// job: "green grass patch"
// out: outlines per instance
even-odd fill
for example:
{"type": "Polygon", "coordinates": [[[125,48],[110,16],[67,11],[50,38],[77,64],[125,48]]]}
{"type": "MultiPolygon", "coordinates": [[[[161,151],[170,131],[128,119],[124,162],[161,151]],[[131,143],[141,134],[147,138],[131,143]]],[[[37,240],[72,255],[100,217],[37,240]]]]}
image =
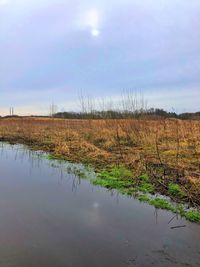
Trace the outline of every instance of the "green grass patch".
{"type": "MultiPolygon", "coordinates": [[[[116,178],[121,178],[128,179],[132,178],[133,174],[131,171],[126,168],[122,166],[118,167],[116,167],[112,168],[109,172],[107,172],[108,175],[116,178]]],[[[105,176],[106,172],[106,170],[104,173],[105,176]]]]}
{"type": "Polygon", "coordinates": [[[142,202],[148,203],[152,200],[146,195],[140,195],[138,198],[139,201],[142,202]]]}
{"type": "Polygon", "coordinates": [[[120,180],[124,179],[125,180],[130,181],[133,175],[132,172],[124,167],[114,167],[108,170],[104,170],[99,173],[98,176],[99,179],[107,179],[116,180],[120,180]]]}
{"type": "Polygon", "coordinates": [[[112,188],[115,189],[122,189],[126,187],[131,186],[125,181],[123,181],[113,177],[105,178],[99,178],[99,177],[93,181],[93,184],[96,185],[100,185],[100,186],[112,189],[112,188]]]}
{"type": "Polygon", "coordinates": [[[112,189],[116,189],[125,194],[126,192],[129,196],[130,195],[135,191],[134,186],[134,181],[131,179],[133,174],[132,173],[132,172],[124,167],[115,167],[109,170],[104,170],[98,174],[96,179],[93,182],[94,185],[100,185],[100,186],[112,189]]]}
{"type": "Polygon", "coordinates": [[[150,179],[148,175],[149,174],[144,174],[140,176],[139,176],[138,180],[139,180],[138,190],[144,193],[153,193],[155,192],[155,188],[153,184],[151,184],[150,179]]]}
{"type": "Polygon", "coordinates": [[[185,195],[185,194],[179,185],[174,183],[170,183],[168,186],[168,190],[169,194],[173,195],[174,196],[184,197],[185,195]]]}
{"type": "Polygon", "coordinates": [[[140,176],[139,175],[139,180],[143,181],[144,182],[149,182],[150,178],[149,178],[148,174],[144,174],[140,176]]]}
{"type": "Polygon", "coordinates": [[[175,211],[175,209],[167,200],[160,198],[156,198],[149,201],[151,202],[148,202],[156,208],[160,209],[164,209],[172,211],[175,211]]]}
{"type": "Polygon", "coordinates": [[[139,191],[146,193],[154,193],[155,189],[154,185],[150,184],[152,183],[143,182],[141,184],[140,182],[139,188],[138,186],[139,191]]]}
{"type": "Polygon", "coordinates": [[[176,208],[172,206],[173,205],[169,203],[166,199],[158,198],[152,199],[146,195],[144,194],[145,195],[140,195],[138,198],[139,201],[147,203],[153,206],[157,209],[162,209],[169,210],[175,212],[176,210],[176,208]]]}
{"type": "Polygon", "coordinates": [[[184,215],[185,217],[185,218],[192,222],[200,223],[200,212],[196,211],[191,211],[193,210],[187,212],[186,211],[184,215]]]}
{"type": "Polygon", "coordinates": [[[143,174],[138,178],[139,182],[140,183],[136,184],[136,180],[133,180],[132,177],[133,176],[132,172],[124,167],[115,167],[109,170],[104,170],[98,174],[97,179],[93,181],[93,184],[112,189],[116,189],[123,193],[124,194],[132,195],[135,191],[140,191],[144,193],[154,193],[155,191],[155,187],[150,182],[150,180],[147,174],[143,174]]]}

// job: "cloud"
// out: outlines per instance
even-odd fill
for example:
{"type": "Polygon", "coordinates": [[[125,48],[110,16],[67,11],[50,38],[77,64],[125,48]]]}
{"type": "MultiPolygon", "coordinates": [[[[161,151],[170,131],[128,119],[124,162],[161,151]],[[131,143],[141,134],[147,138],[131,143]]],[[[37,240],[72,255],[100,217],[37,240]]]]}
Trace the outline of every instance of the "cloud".
{"type": "Polygon", "coordinates": [[[6,5],[8,2],[8,0],[0,0],[0,7],[2,5],[6,5]]]}
{"type": "MultiPolygon", "coordinates": [[[[93,92],[94,95],[107,95],[115,97],[125,88],[140,89],[148,93],[154,89],[157,93],[167,90],[172,96],[176,91],[180,96],[173,105],[178,107],[182,101],[188,109],[193,107],[192,103],[185,103],[180,93],[187,86],[189,94],[193,95],[193,87],[200,85],[200,58],[199,54],[200,40],[199,32],[200,24],[199,16],[200,8],[200,2],[196,0],[185,1],[181,0],[109,0],[82,1],[78,0],[24,0],[6,1],[0,0],[0,93],[5,90],[16,95],[12,98],[12,102],[18,104],[18,95],[22,96],[20,104],[25,106],[32,101],[31,96],[36,95],[42,92],[42,96],[50,92],[50,98],[55,98],[56,92],[52,93],[51,88],[74,88],[69,90],[69,98],[73,98],[77,91],[93,92]],[[26,100],[22,97],[27,94],[26,100]]],[[[57,100],[62,106],[65,93],[58,90],[59,96],[57,100]]],[[[5,105],[9,104],[9,98],[3,97],[7,100],[5,105]]],[[[5,103],[1,98],[0,106],[5,103]]],[[[168,103],[166,107],[170,108],[172,104],[168,103]]]]}

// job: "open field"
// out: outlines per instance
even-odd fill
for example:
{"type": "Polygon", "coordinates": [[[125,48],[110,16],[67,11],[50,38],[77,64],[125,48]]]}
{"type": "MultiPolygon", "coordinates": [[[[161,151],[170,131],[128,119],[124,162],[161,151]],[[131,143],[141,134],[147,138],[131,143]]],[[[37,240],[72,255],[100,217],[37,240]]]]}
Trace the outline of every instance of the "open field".
{"type": "MultiPolygon", "coordinates": [[[[82,162],[86,164],[90,164],[97,170],[101,171],[104,169],[110,170],[124,168],[124,170],[129,170],[128,175],[122,173],[124,183],[130,186],[130,180],[134,184],[139,184],[142,176],[143,182],[140,186],[144,192],[160,192],[171,197],[173,200],[187,202],[199,209],[200,202],[200,121],[188,120],[163,119],[155,120],[92,120],[72,120],[41,118],[7,118],[5,119],[0,119],[0,140],[9,142],[26,144],[35,149],[40,149],[49,152],[54,156],[77,162],[82,162]]],[[[112,188],[112,183],[104,185],[112,188]]]]}

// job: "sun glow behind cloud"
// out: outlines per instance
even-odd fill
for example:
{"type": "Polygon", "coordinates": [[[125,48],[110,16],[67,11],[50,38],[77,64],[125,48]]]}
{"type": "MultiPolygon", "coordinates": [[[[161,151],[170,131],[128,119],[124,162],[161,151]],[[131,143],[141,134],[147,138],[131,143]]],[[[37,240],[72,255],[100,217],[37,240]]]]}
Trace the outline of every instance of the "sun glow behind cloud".
{"type": "Polygon", "coordinates": [[[91,32],[92,36],[96,37],[99,36],[100,32],[99,30],[95,29],[91,30],[91,32]]]}

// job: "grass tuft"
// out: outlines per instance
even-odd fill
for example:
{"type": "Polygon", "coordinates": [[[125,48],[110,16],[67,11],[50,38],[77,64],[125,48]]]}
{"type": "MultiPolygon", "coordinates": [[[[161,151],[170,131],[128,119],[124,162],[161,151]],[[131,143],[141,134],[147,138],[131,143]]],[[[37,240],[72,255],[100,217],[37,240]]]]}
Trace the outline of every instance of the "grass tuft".
{"type": "Polygon", "coordinates": [[[174,183],[170,183],[168,186],[168,190],[169,194],[173,195],[174,196],[184,197],[185,195],[183,191],[179,185],[174,183]]]}
{"type": "Polygon", "coordinates": [[[185,218],[192,222],[200,223],[200,212],[196,211],[187,211],[189,212],[185,212],[185,218]]]}
{"type": "Polygon", "coordinates": [[[133,180],[131,180],[132,176],[132,172],[128,170],[124,167],[115,167],[109,170],[104,170],[98,174],[96,179],[93,182],[94,185],[99,185],[108,188],[117,189],[122,192],[128,191],[126,192],[129,194],[131,194],[131,190],[135,191],[134,190],[130,188],[132,188],[134,184],[133,180]]]}
{"type": "Polygon", "coordinates": [[[166,200],[161,198],[156,198],[150,201],[151,206],[152,205],[156,208],[160,209],[164,209],[174,211],[174,207],[166,200]]]}
{"type": "Polygon", "coordinates": [[[149,182],[150,179],[149,178],[148,174],[144,174],[140,176],[139,175],[139,180],[143,181],[144,182],[149,182]]]}
{"type": "Polygon", "coordinates": [[[138,186],[139,191],[146,193],[154,193],[155,192],[155,188],[154,185],[153,185],[150,183],[142,182],[141,184],[140,182],[139,188],[138,186]]]}

